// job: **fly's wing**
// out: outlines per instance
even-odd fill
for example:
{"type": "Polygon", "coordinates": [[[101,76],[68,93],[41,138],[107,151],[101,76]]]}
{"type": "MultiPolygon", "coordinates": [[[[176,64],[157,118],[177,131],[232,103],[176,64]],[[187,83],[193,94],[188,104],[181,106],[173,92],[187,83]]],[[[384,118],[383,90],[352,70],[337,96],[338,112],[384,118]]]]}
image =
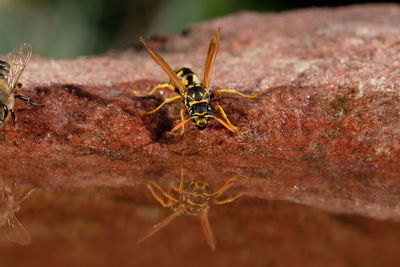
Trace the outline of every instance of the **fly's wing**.
{"type": "Polygon", "coordinates": [[[31,193],[36,189],[30,185],[19,185],[18,188],[19,190],[17,191],[16,189],[15,195],[19,196],[18,197],[16,200],[17,203],[19,204],[26,200],[26,199],[30,197],[31,193]]]}
{"type": "Polygon", "coordinates": [[[184,95],[186,91],[185,87],[176,75],[174,71],[172,69],[160,55],[155,51],[144,41],[142,37],[140,37],[140,40],[145,47],[148,52],[151,56],[161,67],[164,71],[169,77],[170,79],[178,89],[181,95],[184,95]]]}
{"type": "Polygon", "coordinates": [[[162,221],[155,225],[144,234],[144,236],[137,241],[137,245],[141,243],[159,231],[167,225],[172,221],[178,216],[182,213],[178,210],[177,210],[175,211],[167,217],[162,220],[162,221]]]}
{"type": "Polygon", "coordinates": [[[220,28],[217,31],[211,39],[209,47],[205,64],[205,67],[203,75],[202,85],[207,88],[209,89],[211,77],[214,63],[219,47],[220,28]]]}
{"type": "Polygon", "coordinates": [[[201,216],[201,227],[205,237],[207,243],[211,248],[214,251],[216,247],[216,240],[212,229],[208,218],[208,208],[204,208],[202,213],[201,216]]]}
{"type": "Polygon", "coordinates": [[[5,234],[7,239],[13,242],[15,242],[21,245],[28,245],[31,241],[31,237],[29,233],[25,228],[18,220],[15,215],[14,212],[10,212],[10,214],[7,220],[6,230],[5,234]]]}
{"type": "Polygon", "coordinates": [[[32,46],[28,44],[23,44],[18,48],[12,51],[6,56],[6,60],[10,65],[10,72],[8,76],[7,83],[7,84],[11,91],[15,91],[15,86],[18,81],[28,62],[32,54],[32,46]]]}
{"type": "Polygon", "coordinates": [[[5,202],[6,197],[5,186],[4,182],[2,178],[0,178],[0,201],[4,200],[5,202]]]}

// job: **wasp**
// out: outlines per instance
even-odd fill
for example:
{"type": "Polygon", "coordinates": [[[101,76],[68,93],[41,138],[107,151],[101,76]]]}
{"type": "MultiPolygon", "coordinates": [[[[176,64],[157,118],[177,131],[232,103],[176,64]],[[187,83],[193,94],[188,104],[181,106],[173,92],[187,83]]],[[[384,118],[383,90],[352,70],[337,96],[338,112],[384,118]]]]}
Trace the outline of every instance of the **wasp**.
{"type": "Polygon", "coordinates": [[[243,94],[233,89],[220,89],[210,92],[210,83],[213,67],[219,47],[220,31],[219,28],[211,39],[205,63],[205,67],[201,83],[198,77],[190,68],[185,67],[179,68],[174,71],[159,54],[155,51],[140,37],[140,40],[150,55],[161,67],[170,78],[169,82],[157,85],[147,94],[140,94],[134,91],[135,96],[142,97],[150,96],[160,89],[168,89],[177,93],[177,96],[167,99],[156,108],[143,114],[152,114],[160,110],[166,104],[179,100],[183,101],[184,105],[180,112],[181,118],[181,122],[171,130],[175,131],[181,128],[180,134],[184,134],[184,126],[189,120],[200,130],[204,130],[211,119],[215,119],[230,131],[235,132],[237,128],[229,120],[224,110],[219,104],[211,105],[211,99],[224,93],[235,94],[245,98],[255,98],[257,95],[252,96],[243,94]],[[215,112],[219,112],[222,119],[215,116],[215,112]],[[189,119],[184,118],[187,111],[189,119]]]}
{"type": "Polygon", "coordinates": [[[16,183],[9,180],[0,179],[0,227],[5,227],[5,235],[7,239],[13,242],[23,245],[27,245],[30,243],[31,239],[29,232],[25,228],[19,221],[15,215],[15,214],[20,208],[20,204],[29,197],[31,193],[36,189],[34,188],[30,188],[19,194],[17,192],[17,187],[16,183]]]}
{"type": "Polygon", "coordinates": [[[150,229],[137,241],[138,245],[160,230],[174,220],[176,217],[184,214],[189,215],[200,215],[201,219],[201,227],[207,243],[214,251],[216,247],[216,239],[210,224],[208,217],[210,203],[219,204],[225,204],[234,201],[242,195],[242,192],[230,198],[220,199],[221,195],[232,186],[236,180],[235,178],[229,178],[221,188],[214,192],[211,192],[209,185],[202,181],[192,181],[188,183],[184,183],[183,170],[181,170],[181,177],[179,186],[171,185],[166,189],[162,188],[159,184],[152,182],[148,183],[147,187],[155,199],[164,207],[172,209],[172,213],[150,229]]]}
{"type": "Polygon", "coordinates": [[[11,112],[12,119],[15,128],[17,119],[14,110],[14,102],[15,98],[22,100],[32,105],[37,106],[42,106],[27,97],[17,93],[19,91],[23,88],[22,84],[18,81],[28,62],[32,54],[32,49],[31,45],[27,44],[23,44],[18,48],[10,52],[6,57],[4,61],[0,59],[0,126],[5,122],[11,112]]]}

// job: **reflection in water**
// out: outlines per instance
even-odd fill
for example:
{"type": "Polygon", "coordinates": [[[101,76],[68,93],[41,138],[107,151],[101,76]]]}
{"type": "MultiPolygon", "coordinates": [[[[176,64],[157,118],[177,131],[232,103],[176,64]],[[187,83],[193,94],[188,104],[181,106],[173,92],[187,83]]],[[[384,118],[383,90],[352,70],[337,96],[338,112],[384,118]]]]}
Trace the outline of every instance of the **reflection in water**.
{"type": "Polygon", "coordinates": [[[178,216],[183,214],[192,215],[201,215],[201,227],[208,245],[214,250],[216,246],[216,240],[208,219],[209,202],[217,204],[225,204],[233,201],[240,197],[243,193],[240,193],[230,198],[220,199],[223,193],[233,185],[236,179],[235,178],[231,178],[218,190],[212,193],[207,183],[200,181],[192,181],[188,183],[184,183],[183,172],[181,168],[181,179],[178,187],[170,185],[168,189],[164,189],[158,184],[154,182],[150,182],[146,185],[154,197],[163,207],[171,208],[172,214],[167,217],[147,231],[143,237],[138,240],[138,244],[142,242],[170,223],[174,219],[178,216]]]}
{"type": "Polygon", "coordinates": [[[29,196],[34,190],[34,188],[30,187],[27,190],[24,185],[17,185],[15,181],[3,179],[0,178],[0,227],[5,233],[6,238],[11,241],[23,245],[28,245],[31,240],[30,234],[19,221],[16,217],[15,214],[19,209],[22,202],[29,197],[29,196]]]}
{"type": "MultiPolygon", "coordinates": [[[[332,213],[310,206],[293,203],[289,201],[274,200],[252,197],[252,180],[241,186],[247,195],[232,205],[217,206],[212,204],[211,197],[221,201],[237,194],[241,180],[236,180],[231,188],[226,188],[232,181],[223,186],[225,179],[218,182],[216,176],[212,173],[206,177],[212,190],[207,188],[205,195],[200,182],[188,182],[203,179],[193,174],[199,173],[190,169],[192,176],[185,175],[185,181],[180,187],[179,177],[174,181],[163,183],[156,181],[166,193],[176,199],[186,197],[187,201],[180,200],[190,213],[199,213],[194,219],[201,218],[201,204],[211,206],[211,224],[218,241],[225,245],[218,247],[218,257],[206,246],[200,234],[199,224],[193,222],[190,217],[175,222],[152,240],[146,240],[146,244],[136,247],[131,241],[142,236],[161,211],[165,212],[144,187],[137,186],[137,182],[123,186],[107,186],[64,188],[50,185],[37,190],[22,204],[21,213],[16,213],[35,239],[29,246],[17,246],[0,235],[0,267],[44,267],[97,266],[101,267],[116,266],[120,267],[143,266],[150,267],[191,265],[195,267],[210,266],[254,266],[326,266],[329,259],[329,266],[398,266],[400,224],[390,220],[379,220],[348,214],[332,213]],[[211,186],[218,183],[222,188],[211,186]],[[173,184],[176,188],[172,189],[168,184],[173,184]],[[220,196],[215,195],[219,190],[220,196]]],[[[166,203],[177,203],[163,194],[155,183],[149,183],[152,190],[166,203]]],[[[14,190],[9,182],[7,191],[14,191],[14,201],[25,194],[17,194],[25,188],[18,182],[14,190]]],[[[5,191],[1,189],[0,194],[3,201],[5,191]]],[[[5,224],[0,230],[5,230],[5,224]]]]}

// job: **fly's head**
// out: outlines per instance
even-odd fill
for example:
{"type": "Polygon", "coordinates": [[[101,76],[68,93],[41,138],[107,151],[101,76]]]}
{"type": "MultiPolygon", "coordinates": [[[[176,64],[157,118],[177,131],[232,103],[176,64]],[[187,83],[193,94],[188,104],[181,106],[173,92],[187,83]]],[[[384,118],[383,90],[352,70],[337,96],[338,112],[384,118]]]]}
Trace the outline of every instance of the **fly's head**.
{"type": "Polygon", "coordinates": [[[3,104],[0,101],[0,126],[4,123],[8,116],[9,111],[7,105],[3,104]]]}

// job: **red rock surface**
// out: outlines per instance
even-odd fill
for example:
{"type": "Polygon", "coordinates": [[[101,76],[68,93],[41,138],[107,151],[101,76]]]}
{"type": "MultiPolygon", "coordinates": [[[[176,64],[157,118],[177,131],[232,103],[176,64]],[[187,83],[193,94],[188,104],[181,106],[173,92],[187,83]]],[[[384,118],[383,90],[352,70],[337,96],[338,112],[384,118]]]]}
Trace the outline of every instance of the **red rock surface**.
{"type": "MultiPolygon", "coordinates": [[[[389,264],[395,253],[393,234],[399,240],[399,226],[393,222],[400,218],[400,27],[400,6],[394,4],[353,6],[334,9],[303,9],[278,14],[244,12],[192,26],[183,35],[155,37],[151,43],[173,67],[188,66],[201,73],[209,40],[217,28],[222,27],[221,45],[214,70],[212,88],[234,88],[247,93],[260,92],[260,99],[250,100],[228,95],[216,101],[222,105],[234,125],[238,126],[238,134],[233,134],[214,122],[202,133],[190,125],[182,138],[168,133],[179,121],[179,105],[171,104],[152,116],[141,116],[141,112],[151,109],[173,94],[168,92],[144,99],[133,96],[132,89],[148,92],[155,84],[169,80],[143,49],[136,45],[125,51],[112,52],[99,57],[57,61],[34,56],[22,77],[26,89],[25,94],[46,106],[38,108],[17,102],[18,129],[14,130],[10,124],[0,146],[2,175],[34,183],[48,189],[61,190],[102,185],[114,187],[133,186],[150,179],[165,181],[178,177],[180,166],[185,169],[186,179],[204,179],[216,188],[233,175],[239,179],[232,193],[243,191],[248,198],[263,199],[236,206],[242,212],[256,211],[260,216],[248,215],[254,224],[249,243],[269,231],[277,234],[272,238],[262,238],[253,248],[259,247],[250,258],[265,257],[258,263],[278,264],[283,256],[284,263],[293,263],[307,255],[294,254],[293,258],[280,254],[263,254],[264,248],[270,251],[279,239],[284,247],[296,251],[306,243],[317,249],[312,255],[335,266],[350,264],[375,266],[365,258],[361,259],[355,255],[365,255],[376,250],[378,245],[362,241],[351,243],[342,242],[333,247],[325,246],[337,229],[346,238],[354,238],[363,226],[335,228],[335,216],[351,218],[351,223],[373,225],[360,235],[369,240],[379,238],[389,264]],[[289,223],[293,212],[310,219],[298,221],[303,235],[288,238],[288,230],[280,226],[267,228],[271,220],[278,220],[277,224],[289,223]],[[339,254],[333,263],[324,248],[339,254]],[[273,214],[282,210],[290,214],[276,219],[273,214]],[[324,234],[324,219],[330,220],[326,226],[328,234],[324,234]],[[314,238],[306,235],[309,228],[314,238]],[[281,200],[307,205],[296,205],[281,200]],[[271,208],[274,212],[263,214],[271,208]]],[[[219,262],[208,254],[203,257],[218,265],[235,262],[240,256],[237,245],[219,262]]],[[[164,236],[163,242],[176,246],[173,234],[164,236]]],[[[220,215],[225,223],[236,210],[232,206],[228,216],[220,215]]],[[[219,241],[224,243],[228,252],[229,241],[219,241]]],[[[179,262],[177,251],[172,258],[179,262]]],[[[243,229],[240,221],[235,230],[243,229]]],[[[218,223],[218,218],[210,218],[218,223]]]]}

